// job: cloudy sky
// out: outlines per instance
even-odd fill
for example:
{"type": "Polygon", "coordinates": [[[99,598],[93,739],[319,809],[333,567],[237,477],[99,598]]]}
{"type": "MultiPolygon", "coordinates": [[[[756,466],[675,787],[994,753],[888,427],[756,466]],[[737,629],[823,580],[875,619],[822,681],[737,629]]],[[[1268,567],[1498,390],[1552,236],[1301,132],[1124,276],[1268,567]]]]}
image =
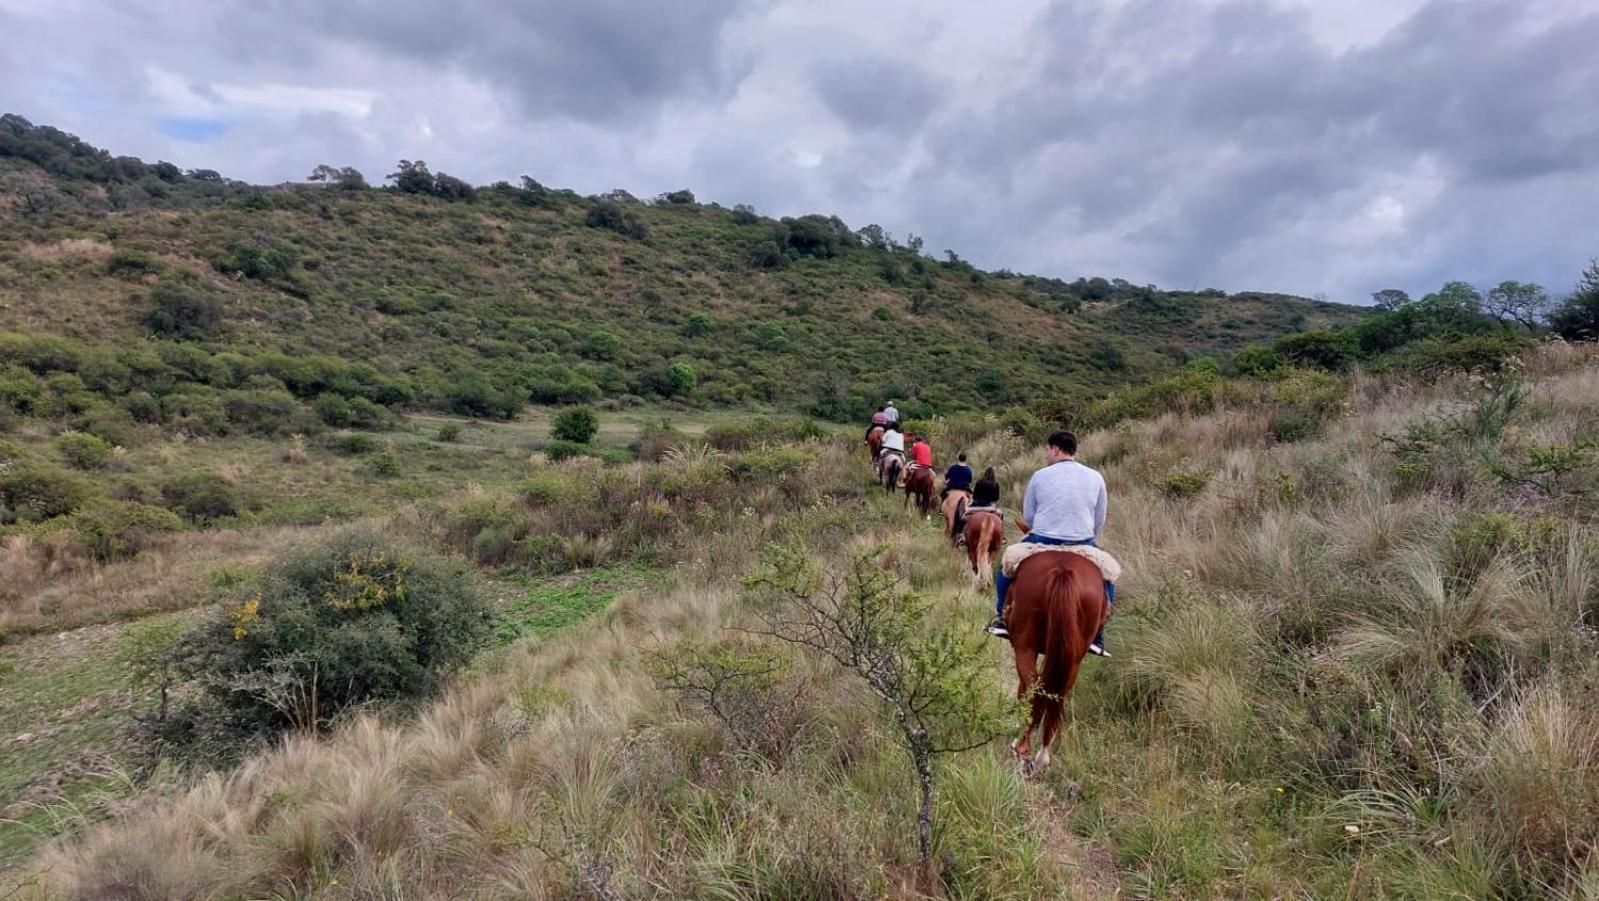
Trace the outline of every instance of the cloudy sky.
{"type": "Polygon", "coordinates": [[[525,175],[587,193],[623,187],[643,197],[687,186],[703,200],[752,204],[766,214],[837,213],[855,228],[873,222],[987,266],[1066,276],[1103,275],[1171,287],[1279,290],[1353,301],[1390,285],[1421,293],[1452,277],[1489,285],[1511,277],[1565,291],[1599,247],[1599,14],[1592,0],[940,0],[453,0],[0,0],[0,106],[120,152],[268,183],[303,178],[318,162],[357,166],[376,182],[403,156],[479,183],[525,175]]]}

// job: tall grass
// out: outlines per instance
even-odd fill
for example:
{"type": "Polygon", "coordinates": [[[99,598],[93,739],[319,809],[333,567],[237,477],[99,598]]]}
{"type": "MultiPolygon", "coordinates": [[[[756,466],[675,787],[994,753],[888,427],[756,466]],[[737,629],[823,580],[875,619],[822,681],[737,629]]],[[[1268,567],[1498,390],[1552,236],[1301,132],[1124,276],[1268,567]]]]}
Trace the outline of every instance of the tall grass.
{"type": "MultiPolygon", "coordinates": [[[[929,893],[957,897],[1588,897],[1598,883],[1599,750],[1594,509],[1511,490],[1475,457],[1434,449],[1422,480],[1382,437],[1473,402],[1466,380],[1406,385],[1360,378],[1312,438],[1270,441],[1263,410],[1155,417],[1084,436],[1085,457],[1102,465],[1112,489],[1107,546],[1126,568],[1108,634],[1114,660],[1088,664],[1048,778],[1020,783],[1001,744],[958,760],[941,774],[937,883],[921,882],[910,829],[917,788],[877,712],[856,684],[802,663],[773,684],[805,687],[776,746],[749,741],[693,699],[659,683],[651,659],[753,624],[737,581],[773,537],[841,556],[866,543],[886,545],[880,561],[975,631],[987,613],[936,530],[902,518],[894,501],[869,492],[858,447],[815,444],[795,470],[781,457],[686,455],[653,468],[582,471],[564,463],[513,497],[467,496],[409,526],[469,553],[486,528],[511,527],[514,543],[545,533],[584,536],[676,564],[674,584],[622,597],[601,621],[547,643],[527,643],[408,723],[365,717],[325,740],[294,739],[231,774],[206,777],[182,792],[144,798],[114,822],[48,849],[37,861],[38,897],[906,897],[929,893]],[[1198,492],[1163,491],[1158,477],[1176,465],[1213,474],[1198,492]]],[[[1530,398],[1480,447],[1497,448],[1532,430],[1571,435],[1593,427],[1596,353],[1559,347],[1525,361],[1530,398]]],[[[965,438],[975,466],[996,465],[1012,502],[1040,454],[1012,437],[965,438]]],[[[995,642],[993,666],[1008,677],[1009,655],[995,642]]],[[[534,565],[513,554],[490,564],[534,565]]]]}

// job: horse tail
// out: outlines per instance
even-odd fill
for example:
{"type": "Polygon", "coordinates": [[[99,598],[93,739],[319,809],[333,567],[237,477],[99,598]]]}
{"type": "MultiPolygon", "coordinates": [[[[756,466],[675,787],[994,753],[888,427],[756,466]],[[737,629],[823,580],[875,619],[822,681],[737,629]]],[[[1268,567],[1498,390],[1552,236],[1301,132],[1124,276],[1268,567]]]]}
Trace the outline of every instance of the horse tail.
{"type": "Polygon", "coordinates": [[[1044,694],[1044,736],[1053,736],[1061,718],[1066,694],[1070,689],[1087,648],[1087,639],[1081,626],[1082,606],[1079,588],[1065,562],[1060,562],[1049,574],[1044,593],[1045,620],[1044,659],[1041,690],[1044,694]]]}

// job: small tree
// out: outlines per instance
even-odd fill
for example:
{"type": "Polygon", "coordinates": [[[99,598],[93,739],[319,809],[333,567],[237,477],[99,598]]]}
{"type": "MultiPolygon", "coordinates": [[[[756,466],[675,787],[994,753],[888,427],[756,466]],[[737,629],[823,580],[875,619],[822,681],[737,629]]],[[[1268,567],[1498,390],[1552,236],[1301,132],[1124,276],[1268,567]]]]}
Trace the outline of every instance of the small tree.
{"type": "Polygon", "coordinates": [[[1599,260],[1595,260],[1585,270],[1574,290],[1550,315],[1549,324],[1555,332],[1568,341],[1590,341],[1599,340],[1599,260]]]}
{"type": "Polygon", "coordinates": [[[936,773],[942,757],[986,745],[1006,727],[1012,709],[991,681],[992,663],[979,637],[973,638],[971,630],[933,622],[931,602],[926,597],[903,589],[898,579],[878,566],[876,550],[855,555],[844,572],[820,573],[802,549],[774,548],[764,568],[747,584],[772,596],[773,604],[764,611],[765,634],[796,645],[828,659],[858,676],[881,702],[912,765],[919,789],[918,842],[923,867],[931,863],[936,773]]]}
{"type": "Polygon", "coordinates": [[[1539,327],[1549,311],[1550,299],[1544,288],[1534,283],[1524,283],[1506,280],[1486,293],[1482,303],[1483,312],[1504,323],[1515,323],[1531,331],[1539,327]]]}
{"type": "Polygon", "coordinates": [[[582,444],[588,444],[598,432],[598,423],[596,413],[588,406],[572,406],[561,409],[553,418],[550,433],[552,438],[558,441],[566,441],[582,444]]]}
{"type": "Polygon", "coordinates": [[[434,187],[434,178],[425,161],[413,161],[402,159],[397,166],[397,171],[386,176],[386,180],[393,181],[396,189],[404,193],[419,194],[433,193],[434,187]]]}
{"type": "Polygon", "coordinates": [[[1411,300],[1407,292],[1399,289],[1387,288],[1375,292],[1371,295],[1375,307],[1380,310],[1394,310],[1409,304],[1411,300]]]}
{"type": "Polygon", "coordinates": [[[320,163],[307,178],[308,181],[326,184],[344,191],[353,192],[366,189],[368,184],[363,174],[353,167],[336,167],[320,163]]]}

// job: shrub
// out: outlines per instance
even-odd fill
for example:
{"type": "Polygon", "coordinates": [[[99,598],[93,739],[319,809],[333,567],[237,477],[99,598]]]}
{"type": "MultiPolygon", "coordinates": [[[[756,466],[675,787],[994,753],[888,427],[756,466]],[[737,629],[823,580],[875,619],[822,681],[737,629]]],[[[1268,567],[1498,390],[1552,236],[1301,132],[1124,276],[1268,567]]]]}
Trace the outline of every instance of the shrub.
{"type": "Polygon", "coordinates": [[[161,266],[153,257],[141,251],[129,250],[121,250],[113,253],[108,257],[105,266],[106,273],[115,276],[127,276],[138,277],[160,271],[161,266]]]}
{"type": "Polygon", "coordinates": [[[192,339],[210,334],[221,320],[221,302],[216,296],[200,289],[172,282],[162,282],[151,292],[150,307],[144,317],[145,325],[158,335],[180,339],[192,339]]]}
{"type": "Polygon", "coordinates": [[[648,235],[648,226],[637,212],[625,208],[621,204],[611,200],[601,200],[587,211],[584,221],[586,226],[607,229],[636,240],[644,240],[648,235]]]}
{"type": "Polygon", "coordinates": [[[235,515],[242,505],[236,486],[214,473],[192,472],[174,476],[162,484],[161,493],[166,506],[196,523],[209,524],[220,518],[235,515]]]}
{"type": "Polygon", "coordinates": [[[667,397],[676,397],[685,396],[692,393],[696,385],[697,377],[694,368],[686,363],[679,362],[671,364],[664,369],[657,382],[660,393],[667,397]]]}
{"type": "Polygon", "coordinates": [[[112,449],[109,443],[95,435],[79,432],[68,432],[59,436],[55,442],[56,451],[68,465],[76,469],[85,470],[103,469],[109,465],[112,459],[112,449]]]}
{"type": "Polygon", "coordinates": [[[360,433],[342,433],[334,437],[330,442],[329,446],[336,453],[346,456],[357,456],[371,453],[377,450],[378,445],[375,439],[368,435],[360,433]]]}
{"type": "Polygon", "coordinates": [[[593,453],[593,449],[585,443],[580,443],[568,440],[557,439],[546,442],[542,447],[542,451],[551,461],[560,461],[588,455],[593,453]]]}
{"type": "Polygon", "coordinates": [[[588,444],[598,432],[598,420],[594,410],[585,406],[571,406],[559,410],[552,420],[550,434],[554,440],[581,444],[588,444]]]}
{"type": "Polygon", "coordinates": [[[1235,373],[1241,376],[1263,376],[1286,365],[1286,361],[1278,351],[1268,347],[1249,347],[1238,351],[1234,356],[1232,362],[1235,373]]]}
{"type": "Polygon", "coordinates": [[[417,548],[400,545],[372,530],[352,529],[285,555],[185,638],[180,653],[183,671],[196,682],[204,697],[239,727],[253,731],[322,727],[348,707],[368,701],[421,698],[435,691],[446,674],[465,663],[490,634],[491,610],[464,569],[417,548]]]}
{"type": "Polygon", "coordinates": [[[400,462],[396,453],[392,448],[386,448],[369,456],[364,463],[366,473],[379,478],[390,478],[396,476],[400,473],[400,462]]]}
{"type": "Polygon", "coordinates": [[[458,440],[460,435],[461,429],[458,423],[447,423],[440,426],[436,433],[436,440],[443,443],[452,443],[458,440]]]}
{"type": "Polygon", "coordinates": [[[280,434],[295,430],[300,419],[301,407],[292,395],[285,391],[274,389],[264,390],[234,390],[223,394],[222,407],[228,422],[254,434],[267,435],[280,434]]]}
{"type": "Polygon", "coordinates": [[[146,545],[153,536],[180,530],[183,523],[170,510],[135,502],[97,499],[60,522],[79,537],[85,547],[96,560],[104,562],[133,556],[146,545]]]}
{"type": "Polygon", "coordinates": [[[318,396],[313,404],[313,410],[320,420],[328,425],[336,427],[344,427],[350,425],[352,421],[352,415],[349,403],[343,396],[331,393],[325,393],[318,396]]]}
{"type": "Polygon", "coordinates": [[[38,522],[73,513],[96,495],[94,487],[81,476],[46,464],[25,460],[16,460],[0,467],[0,507],[10,511],[10,515],[27,522],[38,522]]]}
{"type": "Polygon", "coordinates": [[[1165,496],[1176,499],[1184,499],[1196,497],[1203,492],[1210,482],[1211,474],[1205,470],[1193,469],[1170,473],[1160,480],[1158,488],[1165,496]]]}

